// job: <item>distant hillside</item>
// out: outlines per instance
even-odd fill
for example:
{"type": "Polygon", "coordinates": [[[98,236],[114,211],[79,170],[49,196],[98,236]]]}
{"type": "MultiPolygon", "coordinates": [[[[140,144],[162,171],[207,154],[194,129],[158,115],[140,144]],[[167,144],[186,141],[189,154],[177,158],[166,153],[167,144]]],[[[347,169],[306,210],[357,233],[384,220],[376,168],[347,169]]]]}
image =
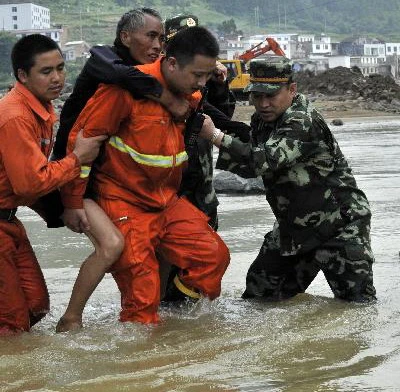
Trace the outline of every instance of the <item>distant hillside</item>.
{"type": "MultiPolygon", "coordinates": [[[[51,23],[67,25],[68,29],[68,39],[73,40],[83,38],[91,44],[112,42],[115,29],[115,24],[124,11],[139,6],[145,6],[157,8],[165,18],[181,13],[194,13],[199,17],[202,24],[215,28],[224,21],[233,19],[238,29],[242,30],[245,35],[260,33],[295,32],[324,33],[338,37],[342,37],[350,35],[364,35],[380,38],[388,42],[400,42],[400,0],[245,0],[137,0],[133,2],[128,0],[31,0],[36,4],[45,6],[51,9],[51,23]]],[[[4,0],[0,0],[0,5],[8,2],[4,0]]]]}

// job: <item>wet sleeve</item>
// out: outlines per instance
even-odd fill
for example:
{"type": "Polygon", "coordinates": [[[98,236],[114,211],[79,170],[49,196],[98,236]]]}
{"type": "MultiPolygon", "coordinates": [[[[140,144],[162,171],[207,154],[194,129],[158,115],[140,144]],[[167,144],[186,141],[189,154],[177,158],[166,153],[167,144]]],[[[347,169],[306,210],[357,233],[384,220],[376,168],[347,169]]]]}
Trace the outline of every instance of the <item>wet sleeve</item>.
{"type": "Polygon", "coordinates": [[[109,84],[115,84],[127,90],[136,98],[142,98],[146,95],[150,95],[160,97],[162,92],[162,86],[155,78],[140,71],[132,66],[125,65],[120,57],[108,46],[96,46],[91,49],[92,56],[87,60],[86,67],[87,72],[102,83],[109,84]]]}
{"type": "Polygon", "coordinates": [[[272,171],[276,171],[285,168],[290,167],[300,162],[308,160],[314,155],[320,153],[324,145],[319,139],[312,136],[315,132],[310,132],[313,125],[310,118],[306,115],[289,118],[281,123],[266,142],[261,144],[242,143],[238,140],[227,135],[223,139],[220,149],[220,162],[216,167],[225,170],[233,171],[237,174],[246,177],[251,173],[255,176],[260,176],[272,171]]]}
{"type": "Polygon", "coordinates": [[[209,115],[213,121],[216,127],[222,130],[226,133],[234,137],[238,137],[242,142],[248,142],[250,139],[250,126],[244,123],[238,121],[234,121],[230,119],[227,115],[222,112],[217,108],[209,103],[210,102],[205,102],[203,106],[203,110],[205,114],[209,115]]]}
{"type": "MultiPolygon", "coordinates": [[[[122,121],[130,115],[131,103],[131,99],[128,93],[114,86],[106,86],[102,85],[80,115],[70,133],[68,141],[67,150],[69,152],[73,151],[78,133],[83,130],[83,137],[90,137],[104,135],[110,136],[116,134],[122,121]]],[[[62,201],[65,208],[78,209],[83,208],[83,197],[85,193],[91,169],[91,164],[85,164],[80,167],[80,175],[62,187],[61,192],[62,201]]]]}
{"type": "Polygon", "coordinates": [[[25,118],[21,117],[8,121],[1,131],[2,139],[0,147],[3,164],[14,193],[21,196],[32,198],[36,198],[48,193],[63,185],[79,175],[79,161],[75,155],[71,154],[58,161],[48,162],[47,158],[43,153],[40,146],[41,141],[34,131],[35,125],[25,118]]]}

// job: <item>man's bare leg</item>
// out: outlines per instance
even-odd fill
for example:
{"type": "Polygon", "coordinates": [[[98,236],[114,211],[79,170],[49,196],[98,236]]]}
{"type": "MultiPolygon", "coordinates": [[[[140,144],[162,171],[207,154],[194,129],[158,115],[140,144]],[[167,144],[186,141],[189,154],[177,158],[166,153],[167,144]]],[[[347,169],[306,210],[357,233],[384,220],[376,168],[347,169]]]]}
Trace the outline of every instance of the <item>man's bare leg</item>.
{"type": "Polygon", "coordinates": [[[88,300],[112,264],[119,258],[124,246],[124,238],[102,209],[92,199],[84,199],[84,206],[90,225],[90,231],[86,233],[89,238],[95,247],[95,251],[83,262],[74,285],[69,303],[65,312],[58,322],[56,328],[56,332],[65,332],[82,328],[82,316],[84,308],[88,300]]]}

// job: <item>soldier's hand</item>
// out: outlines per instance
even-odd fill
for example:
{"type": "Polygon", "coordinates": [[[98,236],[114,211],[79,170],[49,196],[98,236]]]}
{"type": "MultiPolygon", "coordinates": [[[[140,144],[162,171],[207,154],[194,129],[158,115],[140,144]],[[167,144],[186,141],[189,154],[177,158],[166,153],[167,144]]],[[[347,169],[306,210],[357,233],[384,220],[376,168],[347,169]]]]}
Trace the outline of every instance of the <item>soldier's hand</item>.
{"type": "Polygon", "coordinates": [[[62,217],[65,225],[71,230],[75,232],[80,233],[90,230],[90,226],[84,209],[69,209],[65,208],[62,217]]]}
{"type": "Polygon", "coordinates": [[[220,129],[216,128],[213,122],[209,116],[205,115],[203,116],[205,117],[202,128],[199,134],[199,136],[203,138],[204,139],[209,140],[215,146],[220,147],[224,134],[220,129]]]}
{"type": "Polygon", "coordinates": [[[78,133],[73,152],[78,158],[81,164],[88,164],[94,161],[98,154],[100,148],[102,144],[108,137],[105,135],[98,136],[85,138],[82,133],[82,130],[78,133]]]}
{"type": "Polygon", "coordinates": [[[157,101],[166,108],[172,115],[176,121],[183,121],[187,119],[189,115],[190,111],[189,101],[183,98],[172,93],[168,89],[164,88],[161,96],[157,101]]]}

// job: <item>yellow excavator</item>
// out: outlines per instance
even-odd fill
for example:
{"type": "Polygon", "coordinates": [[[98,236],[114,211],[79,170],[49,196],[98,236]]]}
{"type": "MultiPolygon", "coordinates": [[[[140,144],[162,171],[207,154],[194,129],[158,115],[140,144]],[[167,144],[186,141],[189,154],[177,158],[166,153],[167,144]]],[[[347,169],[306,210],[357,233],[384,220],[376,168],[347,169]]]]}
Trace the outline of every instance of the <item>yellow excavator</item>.
{"type": "Polygon", "coordinates": [[[237,100],[247,100],[248,94],[244,93],[243,90],[249,83],[250,76],[246,68],[246,65],[250,60],[270,51],[274,52],[277,56],[285,56],[284,52],[277,41],[271,37],[267,37],[265,40],[247,50],[236,58],[231,60],[220,60],[220,62],[226,66],[228,71],[229,88],[235,95],[237,100]]]}
{"type": "MultiPolygon", "coordinates": [[[[285,56],[284,52],[277,41],[271,37],[267,37],[265,40],[247,50],[236,58],[231,60],[221,60],[219,61],[227,67],[228,73],[229,88],[234,93],[237,100],[247,100],[248,94],[244,93],[243,90],[249,82],[250,76],[246,68],[246,63],[250,61],[250,60],[270,51],[274,52],[277,56],[285,56]]],[[[165,23],[165,29],[167,41],[178,31],[184,28],[195,26],[199,23],[198,18],[192,14],[179,14],[174,17],[167,19],[165,23]]]]}

